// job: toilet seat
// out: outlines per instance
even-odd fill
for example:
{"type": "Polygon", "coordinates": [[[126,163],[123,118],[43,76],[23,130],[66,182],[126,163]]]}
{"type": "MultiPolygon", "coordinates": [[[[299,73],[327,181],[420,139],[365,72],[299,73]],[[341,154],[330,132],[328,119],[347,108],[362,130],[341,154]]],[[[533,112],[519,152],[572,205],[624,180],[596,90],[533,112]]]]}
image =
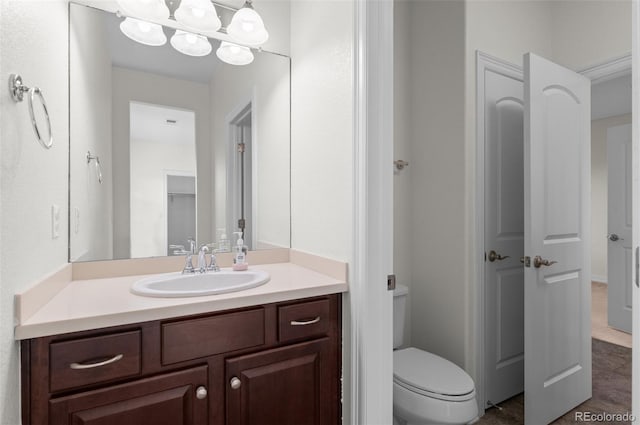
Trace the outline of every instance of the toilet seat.
{"type": "Polygon", "coordinates": [[[434,354],[411,347],[394,352],[394,383],[408,390],[423,396],[445,401],[461,402],[475,398],[475,390],[473,380],[465,371],[453,363],[434,354]]]}

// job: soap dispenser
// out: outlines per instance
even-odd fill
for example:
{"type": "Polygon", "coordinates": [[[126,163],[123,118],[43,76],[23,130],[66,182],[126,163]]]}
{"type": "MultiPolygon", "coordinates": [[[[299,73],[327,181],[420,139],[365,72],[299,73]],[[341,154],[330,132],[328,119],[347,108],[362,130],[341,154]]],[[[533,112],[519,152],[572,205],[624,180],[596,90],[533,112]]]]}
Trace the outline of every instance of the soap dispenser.
{"type": "Polygon", "coordinates": [[[235,271],[244,271],[248,269],[248,264],[246,260],[246,250],[242,236],[242,232],[234,232],[235,235],[237,235],[237,241],[236,245],[234,249],[234,262],[232,268],[235,271]]]}

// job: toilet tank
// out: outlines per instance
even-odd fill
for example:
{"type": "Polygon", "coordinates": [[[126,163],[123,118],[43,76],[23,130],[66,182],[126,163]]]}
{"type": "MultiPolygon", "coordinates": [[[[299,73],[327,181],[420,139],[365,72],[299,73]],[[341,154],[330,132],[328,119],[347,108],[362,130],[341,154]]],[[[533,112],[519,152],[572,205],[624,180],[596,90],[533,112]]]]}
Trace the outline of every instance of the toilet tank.
{"type": "Polygon", "coordinates": [[[406,303],[408,292],[408,287],[397,283],[393,296],[394,297],[393,304],[393,349],[400,347],[403,343],[405,316],[406,303]]]}

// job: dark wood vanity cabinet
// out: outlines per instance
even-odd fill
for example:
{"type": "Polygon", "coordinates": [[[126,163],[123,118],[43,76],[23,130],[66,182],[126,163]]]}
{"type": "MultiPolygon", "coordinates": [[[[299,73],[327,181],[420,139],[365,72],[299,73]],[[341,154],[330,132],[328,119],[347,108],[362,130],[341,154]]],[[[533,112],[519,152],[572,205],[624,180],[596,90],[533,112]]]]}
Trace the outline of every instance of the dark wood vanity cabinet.
{"type": "Polygon", "coordinates": [[[22,342],[22,380],[23,424],[44,425],[194,425],[214,424],[245,425],[327,425],[340,423],[341,341],[341,296],[337,294],[320,297],[251,307],[242,309],[31,339],[22,342]]]}

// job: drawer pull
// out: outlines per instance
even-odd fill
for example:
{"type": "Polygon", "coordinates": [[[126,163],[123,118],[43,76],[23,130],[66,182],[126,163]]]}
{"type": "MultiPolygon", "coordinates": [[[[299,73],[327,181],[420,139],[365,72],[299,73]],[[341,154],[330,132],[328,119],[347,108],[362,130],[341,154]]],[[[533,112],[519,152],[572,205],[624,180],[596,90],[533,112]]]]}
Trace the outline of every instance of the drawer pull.
{"type": "Polygon", "coordinates": [[[123,354],[119,354],[111,358],[100,362],[94,363],[85,364],[79,363],[72,363],[68,366],[72,369],[77,370],[89,369],[103,366],[114,363],[122,359],[124,356],[123,354]]]}
{"type": "Polygon", "coordinates": [[[317,316],[317,317],[311,320],[301,321],[294,320],[289,323],[293,326],[303,326],[315,324],[319,322],[320,322],[320,316],[317,316]]]}

